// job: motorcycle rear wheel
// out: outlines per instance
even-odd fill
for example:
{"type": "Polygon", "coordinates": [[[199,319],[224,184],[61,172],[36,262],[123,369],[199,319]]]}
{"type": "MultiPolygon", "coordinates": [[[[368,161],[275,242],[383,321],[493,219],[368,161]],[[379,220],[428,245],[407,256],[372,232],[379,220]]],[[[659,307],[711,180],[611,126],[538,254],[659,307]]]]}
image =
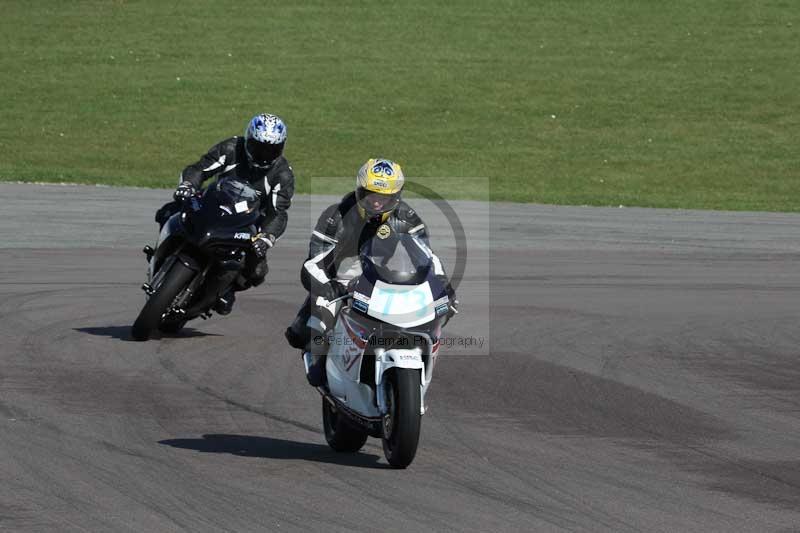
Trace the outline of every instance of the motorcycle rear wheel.
{"type": "Polygon", "coordinates": [[[384,419],[383,429],[384,434],[382,439],[384,454],[392,468],[403,469],[410,465],[415,456],[419,440],[421,423],[421,410],[420,371],[414,369],[394,368],[387,373],[385,389],[388,414],[384,419]]]}
{"type": "Polygon", "coordinates": [[[322,397],[322,405],[323,423],[326,440],[331,448],[336,451],[350,453],[356,452],[362,448],[368,438],[368,434],[364,431],[347,424],[346,420],[335,411],[328,400],[322,397]]]}
{"type": "Polygon", "coordinates": [[[160,326],[163,315],[178,295],[192,279],[195,272],[179,261],[175,261],[166,276],[163,282],[158,288],[148,299],[138,316],[131,329],[131,336],[138,341],[148,340],[152,332],[160,326]]]}

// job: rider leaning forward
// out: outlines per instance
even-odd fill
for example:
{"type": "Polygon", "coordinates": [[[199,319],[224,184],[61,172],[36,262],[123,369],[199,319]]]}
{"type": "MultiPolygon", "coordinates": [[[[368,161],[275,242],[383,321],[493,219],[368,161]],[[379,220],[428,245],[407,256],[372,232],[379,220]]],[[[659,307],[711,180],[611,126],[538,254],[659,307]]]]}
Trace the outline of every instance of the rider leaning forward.
{"type": "MultiPolygon", "coordinates": [[[[314,386],[323,385],[325,376],[325,355],[328,348],[325,343],[312,342],[313,338],[324,338],[326,330],[332,328],[342,301],[332,302],[347,293],[347,284],[360,274],[359,251],[362,244],[370,240],[379,232],[393,232],[413,235],[429,245],[426,226],[419,216],[401,197],[404,184],[404,177],[401,167],[396,163],[387,159],[370,159],[359,169],[356,180],[356,190],[344,196],[340,202],[332,205],[323,211],[310,238],[309,255],[301,270],[301,282],[309,293],[291,326],[284,332],[290,345],[301,350],[305,359],[309,383],[314,386]]],[[[441,277],[450,298],[454,302],[454,292],[448,281],[440,260],[434,255],[432,259],[436,275],[441,277]]]]}
{"type": "Polygon", "coordinates": [[[194,196],[205,181],[213,177],[224,178],[234,177],[247,182],[262,195],[262,212],[258,223],[259,231],[247,256],[242,276],[217,303],[213,310],[222,315],[230,314],[235,298],[234,293],[262,283],[268,271],[266,256],[267,252],[283,234],[287,226],[288,212],[295,187],[293,171],[286,158],[282,155],[287,136],[287,129],[282,119],[273,114],[259,114],[252,118],[247,125],[243,136],[233,136],[214,145],[199,161],[186,167],[180,175],[179,184],[174,194],[175,201],[164,205],[156,214],[156,221],[163,226],[169,217],[180,210],[180,202],[194,196]]]}

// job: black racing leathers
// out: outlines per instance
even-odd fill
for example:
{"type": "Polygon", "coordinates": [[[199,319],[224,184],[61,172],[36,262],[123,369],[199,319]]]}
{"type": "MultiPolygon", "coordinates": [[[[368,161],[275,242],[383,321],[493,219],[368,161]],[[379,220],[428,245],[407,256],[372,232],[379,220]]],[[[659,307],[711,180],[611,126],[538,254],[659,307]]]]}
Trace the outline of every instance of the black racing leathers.
{"type": "MultiPolygon", "coordinates": [[[[387,224],[392,231],[415,235],[429,245],[426,226],[417,213],[407,204],[401,201],[397,208],[384,221],[380,217],[364,220],[357,206],[355,192],[344,197],[340,203],[329,206],[320,216],[310,240],[308,258],[301,269],[301,282],[310,294],[286,334],[291,346],[315,350],[320,343],[310,344],[312,335],[323,332],[332,326],[339,307],[335,303],[332,307],[322,295],[326,293],[324,286],[330,283],[345,283],[360,274],[359,251],[362,244],[373,238],[381,224],[387,224]]],[[[440,260],[433,254],[435,275],[446,276],[440,260]]],[[[453,290],[447,283],[448,293],[453,294],[453,290]]]]}
{"type": "MultiPolygon", "coordinates": [[[[199,161],[186,167],[180,175],[179,182],[187,181],[199,190],[205,181],[215,176],[219,178],[235,177],[246,181],[262,194],[259,229],[265,236],[267,245],[271,247],[286,229],[288,218],[288,211],[294,191],[294,175],[291,167],[283,156],[278,157],[269,168],[263,169],[250,165],[244,149],[244,137],[232,137],[213,146],[199,161]]],[[[247,257],[242,280],[237,280],[232,290],[242,290],[262,283],[268,271],[266,257],[258,258],[251,251],[247,257]]],[[[166,204],[157,211],[155,219],[162,227],[170,216],[180,211],[180,202],[174,201],[166,204]]]]}
{"type": "MultiPolygon", "coordinates": [[[[344,197],[340,203],[332,205],[323,211],[311,236],[309,247],[309,255],[301,270],[301,283],[311,294],[320,294],[324,292],[322,286],[337,278],[341,281],[347,281],[359,270],[358,255],[361,245],[375,236],[377,229],[384,223],[394,232],[414,234],[428,244],[428,238],[425,225],[417,213],[403,201],[395,208],[384,222],[378,217],[366,220],[362,217],[357,207],[355,193],[350,193],[344,197]]],[[[438,258],[434,256],[435,275],[444,275],[445,273],[438,258]]]]}
{"type": "Polygon", "coordinates": [[[244,137],[234,136],[215,145],[197,162],[186,167],[181,174],[180,181],[189,181],[199,190],[203,182],[215,176],[219,178],[234,177],[245,180],[258,191],[262,192],[262,211],[261,232],[267,235],[272,245],[284,233],[288,219],[288,211],[294,191],[294,174],[287,160],[282,156],[278,157],[269,168],[263,169],[250,165],[244,149],[244,137]]]}

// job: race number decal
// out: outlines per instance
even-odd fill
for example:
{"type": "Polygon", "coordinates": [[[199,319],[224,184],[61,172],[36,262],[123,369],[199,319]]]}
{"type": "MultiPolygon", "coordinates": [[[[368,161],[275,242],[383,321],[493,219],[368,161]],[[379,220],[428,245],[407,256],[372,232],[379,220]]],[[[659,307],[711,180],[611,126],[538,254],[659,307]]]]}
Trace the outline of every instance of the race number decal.
{"type": "Polygon", "coordinates": [[[428,282],[416,286],[396,285],[387,284],[379,280],[375,285],[369,303],[368,315],[383,321],[402,327],[411,327],[432,321],[436,316],[434,303],[431,290],[428,282]]]}

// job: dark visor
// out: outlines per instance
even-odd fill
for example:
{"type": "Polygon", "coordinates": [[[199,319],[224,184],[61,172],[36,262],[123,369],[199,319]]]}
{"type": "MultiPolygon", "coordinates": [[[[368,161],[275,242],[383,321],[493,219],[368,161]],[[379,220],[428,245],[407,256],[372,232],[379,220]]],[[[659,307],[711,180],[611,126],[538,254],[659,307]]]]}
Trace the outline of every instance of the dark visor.
{"type": "Polygon", "coordinates": [[[263,143],[257,141],[251,138],[247,140],[246,150],[254,162],[261,164],[270,164],[278,157],[282,154],[284,143],[275,144],[263,143]]]}
{"type": "Polygon", "coordinates": [[[392,210],[396,207],[400,200],[400,193],[388,194],[383,194],[371,191],[360,187],[357,191],[357,198],[359,205],[369,213],[379,214],[387,212],[392,210]]]}

